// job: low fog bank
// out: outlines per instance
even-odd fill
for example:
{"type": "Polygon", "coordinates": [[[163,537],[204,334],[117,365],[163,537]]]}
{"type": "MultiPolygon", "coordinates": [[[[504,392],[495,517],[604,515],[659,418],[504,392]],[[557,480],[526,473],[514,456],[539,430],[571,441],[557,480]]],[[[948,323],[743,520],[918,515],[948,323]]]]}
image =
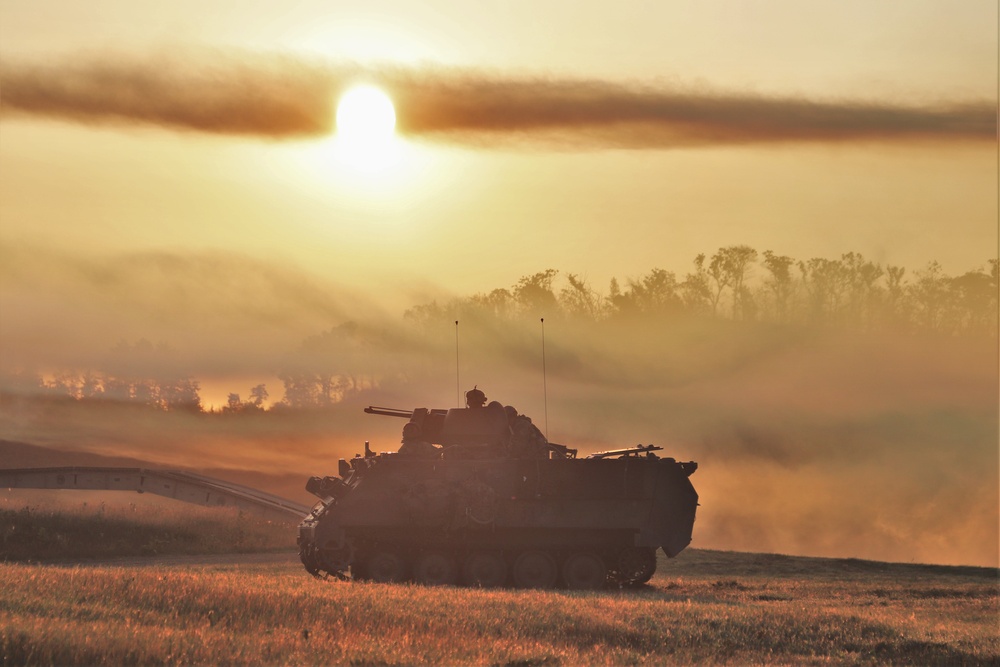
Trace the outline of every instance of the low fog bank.
{"type": "Polygon", "coordinates": [[[0,311],[8,315],[0,319],[0,369],[5,371],[29,369],[44,372],[102,372],[133,377],[159,377],[272,375],[286,353],[308,336],[354,317],[377,323],[385,317],[369,298],[285,264],[222,251],[183,252],[162,250],[90,255],[62,252],[31,244],[0,240],[0,311]],[[149,350],[138,349],[141,340],[149,350]]]}
{"type": "MultiPolygon", "coordinates": [[[[529,415],[550,439],[589,452],[642,443],[661,444],[664,455],[700,463],[693,480],[701,495],[694,547],[951,564],[998,566],[998,478],[997,345],[994,337],[856,331],[829,327],[788,326],[687,317],[640,323],[623,321],[587,325],[560,318],[545,321],[544,376],[541,322],[461,321],[457,375],[454,320],[417,323],[408,319],[394,327],[357,325],[307,339],[292,357],[314,369],[342,368],[337,399],[326,406],[223,413],[163,411],[123,402],[3,394],[0,398],[0,437],[63,449],[132,457],[167,466],[233,469],[301,477],[336,473],[336,459],[360,454],[367,439],[375,450],[395,451],[403,420],[363,414],[369,404],[402,408],[455,406],[461,393],[477,384],[490,397],[529,415]]],[[[266,491],[281,492],[264,476],[266,491]]]]}

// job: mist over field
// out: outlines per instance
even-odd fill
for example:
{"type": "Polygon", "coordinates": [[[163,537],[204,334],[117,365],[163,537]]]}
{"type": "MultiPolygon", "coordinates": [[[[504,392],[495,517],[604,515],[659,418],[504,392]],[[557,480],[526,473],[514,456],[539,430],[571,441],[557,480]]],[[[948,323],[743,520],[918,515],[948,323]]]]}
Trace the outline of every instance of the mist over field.
{"type": "Polygon", "coordinates": [[[395,451],[403,420],[363,414],[365,405],[448,408],[472,386],[532,417],[550,439],[586,453],[642,443],[662,445],[666,456],[700,463],[693,480],[701,496],[693,547],[954,564],[998,565],[998,368],[994,302],[969,310],[956,300],[974,283],[989,286],[990,275],[978,269],[953,279],[933,267],[913,273],[895,306],[888,287],[840,294],[839,300],[816,301],[816,282],[789,280],[786,300],[760,267],[742,291],[701,289],[699,266],[682,280],[658,269],[612,286],[607,294],[572,276],[545,271],[488,294],[461,296],[439,291],[395,316],[321,283],[283,300],[281,287],[301,279],[251,266],[257,298],[240,298],[239,261],[222,258],[228,281],[205,281],[191,299],[167,300],[155,321],[122,303],[145,303],[141,291],[168,294],[170,289],[149,278],[170,264],[195,283],[205,261],[146,257],[147,261],[114,262],[102,270],[63,266],[80,279],[27,274],[8,263],[2,305],[29,301],[37,316],[2,325],[4,351],[19,350],[20,365],[6,356],[0,408],[0,439],[58,449],[128,457],[159,465],[263,473],[255,484],[305,502],[309,496],[289,486],[289,478],[336,473],[336,459],[360,453],[366,439],[378,451],[395,451]],[[82,298],[90,314],[70,336],[39,315],[82,298]],[[231,382],[230,402],[210,410],[198,401],[198,377],[231,382]],[[116,331],[163,336],[140,342],[116,341],[116,331]],[[63,367],[39,367],[45,358],[58,359],[63,367]],[[246,394],[259,381],[269,391],[246,394]],[[114,277],[123,265],[130,280],[114,277]]]}

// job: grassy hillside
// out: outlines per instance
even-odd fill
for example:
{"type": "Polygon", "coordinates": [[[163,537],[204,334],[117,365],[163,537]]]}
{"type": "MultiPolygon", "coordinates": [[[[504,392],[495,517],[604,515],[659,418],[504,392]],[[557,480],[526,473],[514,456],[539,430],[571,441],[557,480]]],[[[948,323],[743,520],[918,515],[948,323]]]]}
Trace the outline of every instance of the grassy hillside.
{"type": "Polygon", "coordinates": [[[163,499],[150,502],[145,499],[125,502],[125,494],[92,494],[88,497],[117,497],[106,502],[76,502],[63,498],[23,505],[6,498],[0,498],[0,561],[70,561],[158,555],[250,552],[295,547],[295,521],[281,522],[268,521],[239,512],[233,508],[209,508],[163,499]]]}
{"type": "Polygon", "coordinates": [[[996,665],[999,660],[997,571],[993,569],[913,566],[846,560],[812,559],[689,550],[673,561],[663,560],[650,585],[641,591],[573,592],[499,591],[318,581],[308,577],[296,563],[189,567],[74,567],[10,564],[0,566],[0,648],[4,664],[338,664],[367,665],[430,664],[514,665],[641,664],[843,664],[996,665]]]}

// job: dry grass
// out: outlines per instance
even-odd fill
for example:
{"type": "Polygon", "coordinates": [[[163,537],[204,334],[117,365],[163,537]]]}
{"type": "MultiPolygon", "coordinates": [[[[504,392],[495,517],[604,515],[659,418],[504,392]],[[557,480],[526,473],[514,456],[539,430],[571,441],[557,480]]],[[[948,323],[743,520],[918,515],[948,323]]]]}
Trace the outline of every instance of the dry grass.
{"type": "Polygon", "coordinates": [[[997,571],[992,569],[931,567],[689,550],[661,568],[649,587],[637,592],[568,593],[505,590],[495,591],[315,581],[294,564],[140,568],[0,565],[0,643],[4,664],[341,664],[364,665],[428,664],[523,665],[632,664],[843,664],[996,665],[1000,660],[997,571]]]}
{"type": "Polygon", "coordinates": [[[233,508],[210,508],[159,499],[155,501],[73,501],[67,497],[53,500],[42,500],[26,505],[16,500],[0,499],[0,561],[70,561],[139,556],[248,552],[293,548],[295,541],[295,521],[281,522],[268,521],[242,513],[233,508]]]}

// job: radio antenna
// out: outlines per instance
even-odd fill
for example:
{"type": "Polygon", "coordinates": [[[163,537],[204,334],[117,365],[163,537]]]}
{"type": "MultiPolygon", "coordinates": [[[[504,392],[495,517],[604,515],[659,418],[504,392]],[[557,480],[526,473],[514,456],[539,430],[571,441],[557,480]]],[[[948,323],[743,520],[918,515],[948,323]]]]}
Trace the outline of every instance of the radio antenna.
{"type": "Polygon", "coordinates": [[[548,441],[547,398],[547,389],[545,347],[545,337],[544,318],[541,318],[542,352],[543,380],[543,397],[544,411],[545,433],[546,438],[548,441]]]}
{"type": "Polygon", "coordinates": [[[461,408],[460,391],[460,377],[459,354],[459,328],[458,330],[459,321],[455,319],[456,359],[456,406],[461,408]]]}

